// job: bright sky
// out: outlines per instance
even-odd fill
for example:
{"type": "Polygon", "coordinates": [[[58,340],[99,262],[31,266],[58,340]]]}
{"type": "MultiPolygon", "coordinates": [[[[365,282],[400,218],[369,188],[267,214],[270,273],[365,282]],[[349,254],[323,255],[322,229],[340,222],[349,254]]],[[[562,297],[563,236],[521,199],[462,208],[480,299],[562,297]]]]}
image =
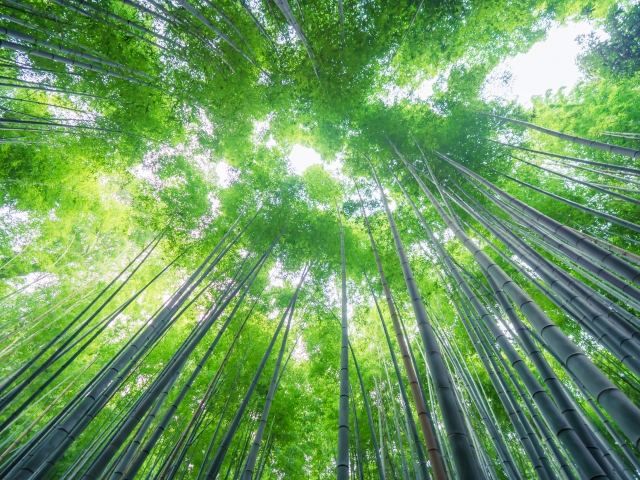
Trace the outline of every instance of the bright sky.
{"type": "Polygon", "coordinates": [[[237,178],[238,174],[237,170],[234,169],[224,161],[220,161],[215,164],[215,171],[218,183],[222,188],[226,188],[230,186],[237,178]]]}
{"type": "Polygon", "coordinates": [[[517,102],[524,106],[531,106],[531,97],[544,94],[548,90],[556,91],[563,87],[572,88],[582,79],[582,74],[577,64],[577,56],[585,50],[578,42],[579,36],[595,32],[601,36],[606,35],[603,31],[596,28],[594,24],[586,21],[581,21],[554,26],[549,30],[545,39],[533,45],[529,51],[506,59],[493,70],[483,88],[483,98],[488,99],[502,99],[517,102]]]}
{"type": "Polygon", "coordinates": [[[321,157],[319,153],[313,149],[302,145],[297,144],[293,146],[288,158],[289,165],[291,169],[295,174],[300,175],[309,167],[313,165],[322,163],[321,157]]]}

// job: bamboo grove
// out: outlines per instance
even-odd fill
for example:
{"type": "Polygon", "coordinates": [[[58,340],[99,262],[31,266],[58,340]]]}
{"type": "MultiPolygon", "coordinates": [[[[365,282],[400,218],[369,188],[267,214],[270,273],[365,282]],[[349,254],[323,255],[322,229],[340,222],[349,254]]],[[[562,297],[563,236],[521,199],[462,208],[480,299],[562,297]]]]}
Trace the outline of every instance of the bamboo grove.
{"type": "Polygon", "coordinates": [[[0,479],[280,479],[284,478],[393,479],[640,479],[640,92],[640,4],[630,1],[527,1],[506,2],[227,0],[0,0],[0,479]],[[500,61],[531,49],[554,25],[580,21],[594,24],[604,33],[582,38],[581,81],[574,87],[534,98],[530,106],[484,96],[486,80],[500,61]],[[296,171],[292,151],[313,149],[323,160],[296,171]],[[433,91],[425,98],[418,93],[426,81],[433,91]]]}

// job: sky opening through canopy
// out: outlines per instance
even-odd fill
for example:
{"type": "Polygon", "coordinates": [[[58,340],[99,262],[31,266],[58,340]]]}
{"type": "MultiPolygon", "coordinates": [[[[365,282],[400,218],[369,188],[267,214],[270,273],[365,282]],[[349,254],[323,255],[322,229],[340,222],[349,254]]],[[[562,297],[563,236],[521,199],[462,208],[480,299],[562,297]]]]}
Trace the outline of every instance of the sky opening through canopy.
{"type": "Polygon", "coordinates": [[[292,147],[288,160],[291,171],[297,175],[302,175],[307,168],[313,165],[321,164],[322,160],[320,154],[312,148],[297,144],[292,147]]]}
{"type": "Polygon", "coordinates": [[[549,29],[545,39],[534,44],[527,52],[509,57],[495,67],[488,77],[483,89],[483,97],[487,100],[499,99],[507,101],[515,101],[526,107],[531,107],[532,97],[544,95],[548,90],[557,91],[563,88],[571,88],[584,78],[578,64],[578,56],[587,49],[582,39],[593,33],[601,39],[606,34],[591,22],[579,21],[555,26],[549,29]]]}

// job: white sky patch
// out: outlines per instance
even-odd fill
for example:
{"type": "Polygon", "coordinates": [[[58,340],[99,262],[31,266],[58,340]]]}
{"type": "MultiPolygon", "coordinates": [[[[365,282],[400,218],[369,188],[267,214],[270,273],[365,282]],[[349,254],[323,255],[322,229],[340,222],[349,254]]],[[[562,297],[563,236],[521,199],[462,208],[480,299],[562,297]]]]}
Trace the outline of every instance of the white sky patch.
{"type": "MultiPolygon", "coordinates": [[[[131,197],[126,191],[122,189],[119,182],[119,178],[107,175],[108,174],[102,174],[97,179],[97,183],[101,188],[97,189],[97,193],[103,202],[112,202],[124,205],[131,205],[131,197]]],[[[183,179],[176,177],[172,177],[169,183],[175,183],[175,185],[181,185],[183,179]]]]}
{"type": "Polygon", "coordinates": [[[296,343],[292,353],[292,357],[295,361],[300,362],[307,361],[309,358],[309,354],[307,349],[306,344],[302,338],[299,338],[296,343]]]}
{"type": "Polygon", "coordinates": [[[379,100],[381,100],[385,106],[391,106],[410,96],[411,89],[407,87],[401,87],[397,85],[393,84],[387,84],[383,86],[383,91],[379,95],[379,100]]]}
{"type": "Polygon", "coordinates": [[[424,80],[423,80],[414,91],[414,97],[420,100],[425,101],[429,99],[433,95],[434,91],[434,87],[438,79],[439,78],[436,77],[424,80]]]}
{"type": "Polygon", "coordinates": [[[268,85],[271,81],[269,74],[265,72],[261,72],[259,75],[257,82],[258,85],[268,85]]]}
{"type": "Polygon", "coordinates": [[[153,31],[163,36],[167,35],[166,34],[167,27],[166,23],[162,20],[155,17],[153,17],[152,26],[153,31]]]}
{"type": "Polygon", "coordinates": [[[510,329],[509,329],[508,325],[503,318],[499,317],[497,317],[497,325],[504,335],[506,337],[509,339],[513,339],[513,336],[510,329]]]}
{"type": "Polygon", "coordinates": [[[271,125],[271,121],[275,113],[271,112],[266,116],[264,120],[258,120],[254,121],[253,126],[254,127],[252,139],[255,144],[264,144],[267,148],[271,149],[275,147],[277,143],[273,136],[269,132],[271,125]]]}
{"type": "Polygon", "coordinates": [[[447,227],[447,229],[446,227],[440,236],[439,232],[434,232],[434,235],[442,241],[444,242],[448,242],[455,238],[455,233],[451,229],[447,227]]]}
{"type": "Polygon", "coordinates": [[[530,266],[530,264],[529,264],[520,257],[516,255],[512,255],[511,258],[515,263],[519,265],[533,278],[537,280],[541,279],[540,278],[535,269],[530,266]]]}
{"type": "Polygon", "coordinates": [[[265,141],[265,146],[270,149],[271,149],[277,146],[277,143],[275,139],[270,135],[266,142],[265,141]]]}
{"type": "Polygon", "coordinates": [[[338,281],[338,277],[333,273],[322,285],[323,297],[325,304],[327,308],[331,308],[332,305],[340,306],[340,297],[338,293],[338,289],[336,287],[338,281]]]}
{"type": "MultiPolygon", "coordinates": [[[[161,167],[161,159],[171,157],[182,156],[189,161],[201,171],[205,180],[209,182],[214,182],[217,178],[216,164],[211,160],[212,156],[211,151],[201,146],[196,136],[193,135],[189,137],[187,142],[174,146],[164,145],[155,150],[149,151],[145,154],[141,163],[128,170],[137,178],[149,182],[154,189],[159,190],[168,186],[167,180],[163,180],[159,177],[158,173],[161,167]]],[[[207,122],[206,117],[198,127],[207,132],[213,131],[213,125],[207,122]]]]}
{"type": "MultiPolygon", "coordinates": [[[[125,313],[120,313],[117,317],[108,324],[107,329],[112,331],[108,338],[102,340],[104,343],[112,345],[118,344],[126,339],[130,333],[129,329],[132,325],[132,318],[125,313]]],[[[141,324],[144,322],[139,320],[133,323],[136,324],[141,324]]]]}
{"type": "Polygon", "coordinates": [[[340,151],[342,152],[338,152],[332,161],[324,164],[324,169],[328,172],[336,179],[344,184],[350,180],[343,172],[344,160],[345,155],[344,151],[340,151]]]}
{"type": "Polygon", "coordinates": [[[277,45],[289,45],[297,43],[299,40],[297,36],[293,27],[287,26],[285,30],[281,30],[275,38],[274,40],[277,45]]]}
{"type": "Polygon", "coordinates": [[[49,272],[32,272],[12,279],[7,282],[10,285],[15,289],[20,289],[26,286],[20,293],[24,295],[28,295],[33,293],[40,289],[57,285],[59,281],[57,275],[49,272]]]}
{"type": "MultiPolygon", "coordinates": [[[[51,209],[50,209],[47,215],[47,218],[51,221],[58,221],[59,219],[59,218],[56,213],[56,209],[54,208],[53,208],[51,209]]],[[[56,208],[60,205],[57,202],[56,201],[56,208]]]]}
{"type": "MultiPolygon", "coordinates": [[[[26,69],[19,69],[17,77],[21,80],[26,81],[40,83],[51,83],[55,82],[56,76],[52,73],[26,69]]],[[[15,52],[15,59],[16,61],[25,65],[33,66],[33,62],[31,62],[29,56],[21,52],[15,52]]]]}
{"type": "MultiPolygon", "coordinates": [[[[47,108],[54,117],[71,121],[76,120],[90,123],[94,122],[99,116],[97,112],[91,109],[89,105],[78,95],[67,96],[65,103],[70,102],[76,109],[84,111],[71,111],[67,109],[59,108],[52,106],[47,106],[47,108]]],[[[19,70],[18,79],[38,83],[54,83],[57,77],[53,74],[48,72],[41,72],[25,68],[19,70]]],[[[14,57],[17,63],[33,67],[33,63],[27,54],[20,52],[16,52],[14,57]]],[[[54,94],[50,94],[54,102],[59,101],[54,94]]],[[[71,72],[72,70],[68,68],[66,69],[71,72]]]]}
{"type": "Polygon", "coordinates": [[[40,222],[33,218],[31,214],[25,210],[20,210],[15,206],[15,202],[0,206],[0,232],[7,236],[9,240],[11,249],[15,253],[20,253],[23,249],[34,241],[40,234],[39,228],[40,222]]]}
{"type": "Polygon", "coordinates": [[[291,271],[287,272],[280,260],[276,260],[276,262],[268,273],[269,285],[274,288],[282,288],[288,283],[292,286],[297,286],[301,278],[304,271],[304,267],[297,271],[291,271]]]}
{"type": "MultiPolygon", "coordinates": [[[[398,205],[390,196],[389,190],[383,186],[383,190],[387,201],[388,206],[391,212],[393,212],[397,209],[398,205]]],[[[374,187],[372,191],[372,197],[379,201],[382,209],[382,198],[379,191],[377,187],[374,187]]]]}
{"type": "Polygon", "coordinates": [[[157,173],[158,167],[154,163],[146,161],[144,158],[143,162],[130,168],[129,171],[137,178],[145,181],[151,184],[154,188],[158,190],[163,187],[162,181],[157,173]]]}
{"type": "Polygon", "coordinates": [[[268,274],[269,281],[269,285],[273,287],[284,287],[284,282],[286,278],[282,263],[278,259],[271,269],[268,274]]]}
{"type": "Polygon", "coordinates": [[[297,144],[292,147],[292,148],[288,158],[289,167],[291,171],[297,175],[302,175],[307,168],[313,165],[322,164],[322,160],[320,154],[312,148],[297,144]]]}
{"type": "Polygon", "coordinates": [[[217,180],[218,185],[223,188],[227,188],[236,181],[238,176],[239,172],[224,161],[220,161],[215,164],[215,172],[217,180]]]}
{"type": "Polygon", "coordinates": [[[253,130],[254,138],[261,140],[263,139],[265,135],[268,131],[270,127],[271,119],[273,115],[269,114],[264,120],[257,120],[253,122],[254,132],[253,130]]]}
{"type": "Polygon", "coordinates": [[[430,242],[426,240],[419,240],[421,241],[411,244],[409,248],[410,252],[410,255],[417,257],[422,258],[426,256],[429,261],[436,263],[438,259],[437,253],[430,242]]]}
{"type": "Polygon", "coordinates": [[[247,0],[246,3],[252,12],[258,19],[262,24],[266,24],[266,18],[265,14],[263,10],[262,2],[259,0],[247,0]]]}
{"type": "Polygon", "coordinates": [[[403,86],[399,86],[392,82],[386,83],[383,87],[381,93],[377,95],[377,99],[381,101],[387,106],[391,106],[403,101],[407,101],[411,103],[419,103],[426,102],[433,106],[432,98],[436,90],[446,92],[448,80],[453,67],[458,63],[454,63],[435,76],[426,78],[419,74],[410,84],[403,86]]]}
{"type": "Polygon", "coordinates": [[[209,192],[207,196],[210,206],[209,212],[204,215],[199,219],[198,226],[190,232],[191,237],[198,239],[203,238],[204,234],[206,230],[213,221],[219,214],[220,207],[221,203],[217,196],[213,192],[209,192]]]}
{"type": "Polygon", "coordinates": [[[214,125],[207,116],[203,108],[198,108],[198,117],[200,122],[199,126],[206,134],[212,135],[214,130],[214,125]]]}
{"type": "Polygon", "coordinates": [[[483,87],[482,95],[484,99],[489,100],[515,101],[526,107],[530,107],[532,96],[544,95],[547,90],[556,91],[562,88],[572,88],[582,79],[583,75],[577,63],[578,55],[584,52],[585,47],[579,43],[579,36],[595,33],[599,38],[606,38],[606,33],[590,22],[580,21],[559,25],[555,25],[548,31],[545,39],[533,45],[528,52],[508,58],[498,65],[488,76],[483,87]]]}

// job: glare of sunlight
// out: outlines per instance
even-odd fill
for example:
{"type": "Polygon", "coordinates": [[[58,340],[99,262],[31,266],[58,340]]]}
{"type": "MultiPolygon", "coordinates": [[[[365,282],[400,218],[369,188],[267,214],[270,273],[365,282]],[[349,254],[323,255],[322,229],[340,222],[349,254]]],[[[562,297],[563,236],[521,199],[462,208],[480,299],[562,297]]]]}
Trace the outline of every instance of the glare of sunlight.
{"type": "Polygon", "coordinates": [[[301,175],[310,166],[322,163],[321,157],[319,153],[313,149],[302,145],[296,144],[292,148],[288,158],[289,168],[297,175],[301,175]]]}
{"type": "Polygon", "coordinates": [[[586,47],[580,43],[579,37],[593,33],[602,39],[606,36],[605,32],[597,28],[592,22],[580,21],[554,26],[548,31],[545,39],[535,44],[526,52],[506,59],[496,67],[489,75],[483,87],[483,97],[488,100],[498,100],[515,101],[526,107],[531,106],[531,100],[533,96],[544,95],[547,90],[557,91],[561,88],[572,88],[582,79],[583,75],[577,63],[577,59],[586,47]]]}
{"type": "Polygon", "coordinates": [[[271,149],[278,145],[277,144],[276,140],[271,136],[266,140],[265,145],[266,147],[270,149],[271,149]]]}

